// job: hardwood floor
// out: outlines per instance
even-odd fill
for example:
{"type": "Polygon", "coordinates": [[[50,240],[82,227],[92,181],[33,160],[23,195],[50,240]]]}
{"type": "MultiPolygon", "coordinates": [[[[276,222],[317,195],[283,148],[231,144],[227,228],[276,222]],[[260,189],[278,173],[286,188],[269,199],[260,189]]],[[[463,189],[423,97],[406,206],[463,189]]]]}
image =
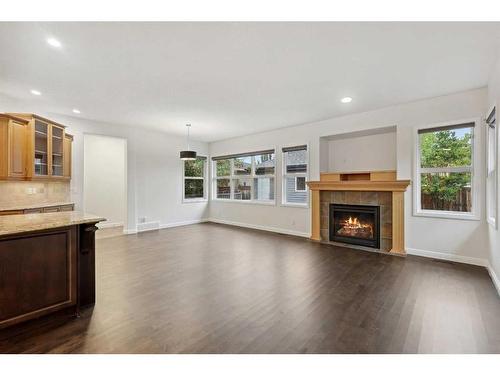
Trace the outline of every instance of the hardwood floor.
{"type": "Polygon", "coordinates": [[[97,302],[95,308],[84,311],[80,318],[44,319],[0,332],[0,352],[13,353],[500,353],[500,300],[485,268],[414,257],[402,258],[331,246],[288,236],[208,223],[126,236],[105,237],[97,239],[97,302]]]}

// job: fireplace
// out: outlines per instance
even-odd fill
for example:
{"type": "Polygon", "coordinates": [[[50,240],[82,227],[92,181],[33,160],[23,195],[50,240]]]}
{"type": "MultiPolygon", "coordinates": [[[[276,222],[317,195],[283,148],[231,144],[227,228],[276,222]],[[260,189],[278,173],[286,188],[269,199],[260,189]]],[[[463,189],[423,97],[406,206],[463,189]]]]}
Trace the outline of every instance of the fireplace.
{"type": "Polygon", "coordinates": [[[329,223],[330,241],[341,242],[376,248],[380,248],[380,206],[359,205],[337,204],[330,204],[329,215],[329,223]]]}

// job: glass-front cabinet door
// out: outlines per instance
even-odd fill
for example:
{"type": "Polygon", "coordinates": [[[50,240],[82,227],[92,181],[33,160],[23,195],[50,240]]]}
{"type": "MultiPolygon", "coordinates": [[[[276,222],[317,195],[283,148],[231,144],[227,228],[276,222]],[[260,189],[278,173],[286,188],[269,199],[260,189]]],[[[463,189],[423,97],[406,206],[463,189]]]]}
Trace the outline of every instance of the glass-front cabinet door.
{"type": "Polygon", "coordinates": [[[49,172],[48,166],[49,162],[49,125],[46,123],[35,119],[34,150],[34,176],[48,176],[49,172]]]}
{"type": "Polygon", "coordinates": [[[64,129],[53,125],[51,127],[51,157],[52,155],[51,164],[51,175],[55,177],[63,177],[63,159],[64,147],[63,143],[64,141],[64,129]]]}

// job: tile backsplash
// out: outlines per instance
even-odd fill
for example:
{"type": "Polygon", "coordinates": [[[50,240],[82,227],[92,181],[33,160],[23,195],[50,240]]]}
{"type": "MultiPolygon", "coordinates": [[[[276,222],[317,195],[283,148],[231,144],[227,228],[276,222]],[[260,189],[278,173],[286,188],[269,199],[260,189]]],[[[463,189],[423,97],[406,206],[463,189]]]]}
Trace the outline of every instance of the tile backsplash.
{"type": "Polygon", "coordinates": [[[70,182],[55,182],[21,181],[0,181],[0,208],[5,207],[28,205],[32,205],[40,203],[53,203],[70,202],[70,182]]]}

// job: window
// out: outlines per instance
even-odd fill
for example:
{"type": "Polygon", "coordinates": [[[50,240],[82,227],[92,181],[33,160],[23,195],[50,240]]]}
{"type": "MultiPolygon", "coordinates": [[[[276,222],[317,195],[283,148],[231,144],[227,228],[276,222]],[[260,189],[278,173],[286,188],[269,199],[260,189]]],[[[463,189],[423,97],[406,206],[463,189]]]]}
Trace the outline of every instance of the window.
{"type": "Polygon", "coordinates": [[[306,191],[306,181],[305,177],[301,177],[297,176],[296,178],[295,176],[295,192],[301,192],[306,191]]]}
{"type": "Polygon", "coordinates": [[[487,130],[487,208],[487,221],[496,228],[498,205],[497,199],[498,195],[497,177],[498,153],[498,140],[496,118],[496,110],[494,107],[486,120],[487,130]]]}
{"type": "Polygon", "coordinates": [[[183,201],[187,202],[202,201],[206,201],[206,157],[197,157],[196,160],[185,160],[183,166],[183,180],[184,184],[183,189],[183,201]]]}
{"type": "Polygon", "coordinates": [[[308,194],[306,182],[307,181],[308,165],[308,156],[307,145],[291,147],[286,147],[282,149],[283,161],[283,176],[282,185],[283,193],[282,204],[294,206],[308,206],[308,194]]]}
{"type": "Polygon", "coordinates": [[[274,150],[267,150],[258,152],[233,155],[212,158],[214,171],[214,190],[213,199],[233,201],[240,201],[258,203],[274,203],[275,199],[275,155],[274,150]]]}
{"type": "Polygon", "coordinates": [[[442,126],[418,130],[416,168],[415,201],[416,214],[431,216],[465,218],[477,218],[474,196],[474,145],[475,139],[474,134],[475,122],[461,124],[442,126]]]}

